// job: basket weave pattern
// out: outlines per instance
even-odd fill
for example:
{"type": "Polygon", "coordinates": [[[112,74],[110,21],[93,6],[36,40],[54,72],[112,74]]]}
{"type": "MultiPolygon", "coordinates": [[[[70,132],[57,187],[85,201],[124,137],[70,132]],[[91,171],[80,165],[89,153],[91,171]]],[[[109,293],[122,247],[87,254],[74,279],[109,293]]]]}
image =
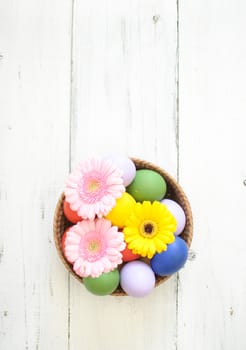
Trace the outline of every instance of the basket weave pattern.
{"type": "MultiPolygon", "coordinates": [[[[189,202],[183,190],[173,177],[170,176],[166,171],[159,167],[149,162],[139,159],[135,158],[131,158],[135,164],[137,169],[148,169],[153,170],[159,173],[165,180],[167,184],[167,192],[164,198],[169,198],[175,201],[180,204],[184,211],[186,216],[186,224],[184,230],[180,236],[181,238],[185,240],[189,247],[190,247],[193,235],[193,225],[192,214],[189,202]]],[[[76,274],[73,270],[72,266],[66,259],[63,254],[62,249],[62,236],[65,231],[71,224],[64,215],[63,210],[63,204],[65,197],[62,192],[55,209],[53,226],[54,235],[54,239],[57,250],[62,262],[68,271],[78,280],[82,283],[83,281],[81,277],[76,274]]],[[[166,280],[172,276],[156,276],[155,286],[157,286],[166,281],[166,280]]],[[[126,294],[119,285],[117,290],[110,295],[119,296],[125,296],[126,294]]]]}

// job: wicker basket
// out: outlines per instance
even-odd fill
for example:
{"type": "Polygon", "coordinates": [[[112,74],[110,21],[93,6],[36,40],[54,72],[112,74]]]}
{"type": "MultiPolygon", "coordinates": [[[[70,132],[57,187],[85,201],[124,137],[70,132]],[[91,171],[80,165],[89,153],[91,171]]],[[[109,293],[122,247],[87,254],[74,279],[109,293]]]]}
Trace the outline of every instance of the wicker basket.
{"type": "MultiPolygon", "coordinates": [[[[184,211],[186,216],[186,224],[184,230],[180,236],[180,237],[184,239],[189,247],[192,241],[193,231],[193,224],[191,208],[187,198],[183,190],[179,184],[164,170],[157,166],[149,162],[135,158],[131,158],[135,164],[137,169],[148,169],[153,170],[157,172],[162,175],[165,180],[167,184],[167,192],[164,198],[169,198],[175,201],[180,204],[184,211]]],[[[58,253],[64,265],[69,272],[81,283],[83,283],[82,278],[77,275],[73,270],[72,265],[68,263],[63,254],[62,249],[62,236],[65,231],[67,227],[71,226],[71,223],[65,217],[63,212],[63,208],[64,194],[61,194],[59,199],[55,210],[53,227],[54,233],[54,239],[58,253]]],[[[161,284],[172,276],[156,276],[155,287],[161,284]]],[[[110,295],[119,296],[125,296],[126,294],[119,285],[117,290],[110,295]]]]}

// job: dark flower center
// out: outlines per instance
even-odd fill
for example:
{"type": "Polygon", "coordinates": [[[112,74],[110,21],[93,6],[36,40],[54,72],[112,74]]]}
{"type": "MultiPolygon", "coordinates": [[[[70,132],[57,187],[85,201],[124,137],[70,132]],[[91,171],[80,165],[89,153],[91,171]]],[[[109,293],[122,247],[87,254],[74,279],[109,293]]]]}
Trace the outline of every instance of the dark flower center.
{"type": "Polygon", "coordinates": [[[158,227],[156,223],[150,219],[146,219],[148,220],[145,220],[141,223],[139,228],[139,232],[142,236],[146,238],[151,239],[157,234],[158,234],[158,227]]]}
{"type": "Polygon", "coordinates": [[[151,234],[152,233],[154,228],[152,224],[149,223],[144,225],[144,230],[146,234],[151,234]]]}

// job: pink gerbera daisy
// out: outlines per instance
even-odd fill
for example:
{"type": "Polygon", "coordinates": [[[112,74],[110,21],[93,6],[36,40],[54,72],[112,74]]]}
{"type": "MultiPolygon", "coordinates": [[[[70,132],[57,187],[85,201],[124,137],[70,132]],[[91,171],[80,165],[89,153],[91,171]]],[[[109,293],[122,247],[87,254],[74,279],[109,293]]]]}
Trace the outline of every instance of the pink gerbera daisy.
{"type": "Polygon", "coordinates": [[[118,265],[122,263],[122,255],[121,251],[124,251],[125,245],[123,233],[119,232],[117,226],[111,226],[111,221],[104,219],[97,219],[93,221],[89,220],[84,220],[78,223],[69,229],[65,237],[64,246],[64,255],[69,262],[73,264],[73,268],[77,275],[84,277],[97,277],[104,273],[114,270],[118,265]]]}
{"type": "Polygon", "coordinates": [[[121,171],[108,160],[92,159],[80,163],[74,172],[70,174],[66,182],[65,194],[67,203],[69,202],[71,209],[75,211],[83,218],[93,220],[96,215],[101,218],[109,213],[116,203],[116,198],[121,197],[126,188],[123,185],[123,180],[121,171]]]}

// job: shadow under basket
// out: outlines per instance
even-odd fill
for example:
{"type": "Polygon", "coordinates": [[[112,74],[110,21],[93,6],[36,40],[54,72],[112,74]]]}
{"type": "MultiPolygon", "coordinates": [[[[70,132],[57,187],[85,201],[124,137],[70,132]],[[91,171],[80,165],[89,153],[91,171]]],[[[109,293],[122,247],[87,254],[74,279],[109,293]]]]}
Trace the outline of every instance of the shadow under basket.
{"type": "MultiPolygon", "coordinates": [[[[165,180],[167,184],[167,190],[165,198],[173,200],[180,204],[184,211],[186,216],[186,223],[185,227],[183,231],[179,236],[186,241],[187,245],[190,247],[193,235],[193,226],[192,213],[190,205],[188,200],[183,190],[173,177],[169,175],[166,171],[152,163],[139,159],[135,158],[131,158],[135,165],[137,170],[142,169],[148,169],[153,170],[159,173],[165,180]]],[[[65,197],[63,192],[59,199],[55,209],[53,227],[55,244],[59,255],[64,265],[69,272],[81,283],[83,283],[83,279],[74,272],[72,265],[68,262],[63,254],[62,249],[62,236],[66,229],[73,224],[66,219],[63,212],[63,204],[65,197]]],[[[155,288],[172,276],[165,276],[163,277],[155,275],[155,279],[156,277],[155,288]]],[[[122,289],[119,284],[118,289],[114,291],[111,295],[116,296],[125,296],[127,295],[122,289]]]]}

